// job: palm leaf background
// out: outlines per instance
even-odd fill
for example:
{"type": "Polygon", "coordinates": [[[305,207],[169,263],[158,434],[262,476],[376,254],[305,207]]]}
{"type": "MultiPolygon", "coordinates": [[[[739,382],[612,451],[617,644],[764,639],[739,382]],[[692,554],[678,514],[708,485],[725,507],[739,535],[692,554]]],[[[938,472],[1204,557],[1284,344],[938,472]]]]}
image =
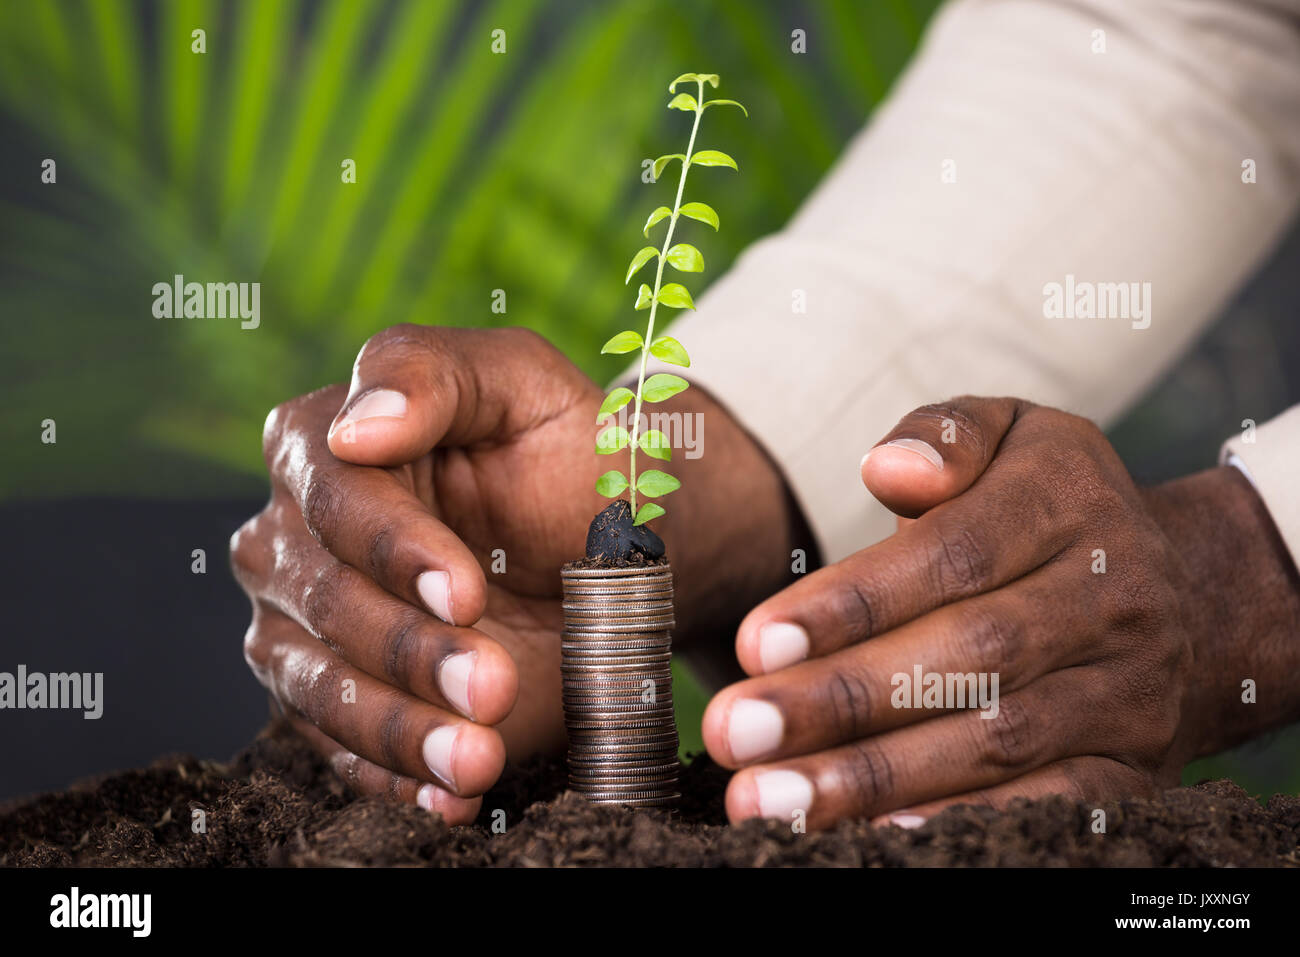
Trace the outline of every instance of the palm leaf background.
{"type": "Polygon", "coordinates": [[[57,447],[16,441],[0,494],[24,497],[108,493],[162,497],[229,496],[262,488],[259,431],[268,408],[290,396],[345,378],[365,338],[396,322],[527,325],[544,333],[598,379],[613,371],[595,357],[596,347],[629,311],[620,272],[659,193],[640,179],[640,160],[679,148],[681,115],[665,109],[667,80],[690,69],[722,73],[725,93],[746,101],[752,117],[711,114],[709,141],[743,158],[744,176],[712,180],[708,198],[725,216],[725,228],[711,244],[710,276],[716,276],[745,244],[781,225],[869,113],[908,56],[937,0],[808,3],[489,0],[485,2],[320,0],[130,2],[126,0],[46,0],[0,7],[0,102],[6,143],[3,187],[4,363],[13,392],[0,415],[7,431],[22,435],[48,416],[59,423],[57,447]],[[154,319],[151,287],[179,273],[199,281],[259,281],[263,325],[247,332],[228,321],[154,319]],[[39,184],[40,162],[48,156],[58,163],[57,185],[39,184]],[[794,28],[808,32],[808,54],[790,51],[794,28]],[[507,292],[506,315],[490,312],[493,289],[507,292]],[[191,52],[191,30],[205,29],[207,53],[191,52]],[[340,182],[343,159],[357,162],[357,183],[340,182]],[[493,29],[506,31],[506,54],[490,49],[493,29]]]}
{"type": "MultiPolygon", "coordinates": [[[[0,421],[5,440],[0,499],[114,494],[158,498],[240,497],[264,492],[259,430],[267,410],[282,400],[345,377],[364,339],[394,322],[528,325],[549,337],[598,380],[612,374],[595,349],[629,314],[621,272],[659,195],[640,179],[640,160],[680,148],[683,115],[663,108],[669,78],[700,69],[723,75],[722,94],[746,102],[750,119],[728,110],[709,115],[708,143],[739,156],[744,175],[711,179],[707,198],[725,220],[709,247],[710,278],[720,274],[744,245],[782,225],[887,91],[913,50],[938,0],[624,0],[596,3],[573,0],[230,0],[34,0],[0,6],[0,375],[7,386],[0,421]],[[234,321],[153,319],[151,286],[179,273],[199,281],[261,282],[262,327],[243,332],[234,321]],[[57,446],[34,441],[45,418],[58,421],[57,446]],[[40,184],[40,163],[48,156],[58,163],[57,185],[40,184]],[[494,288],[508,293],[504,317],[489,310],[494,288]],[[207,53],[191,53],[191,30],[206,30],[207,53]],[[790,51],[795,28],[807,31],[807,54],[790,51]],[[345,157],[357,163],[356,185],[339,179],[345,157]],[[491,52],[492,30],[506,30],[507,53],[491,52]]],[[[1295,772],[1218,761],[1192,765],[1184,777],[1229,773],[1262,789],[1297,786],[1295,772]]],[[[679,689],[684,749],[696,748],[701,692],[688,681],[679,689]]]]}

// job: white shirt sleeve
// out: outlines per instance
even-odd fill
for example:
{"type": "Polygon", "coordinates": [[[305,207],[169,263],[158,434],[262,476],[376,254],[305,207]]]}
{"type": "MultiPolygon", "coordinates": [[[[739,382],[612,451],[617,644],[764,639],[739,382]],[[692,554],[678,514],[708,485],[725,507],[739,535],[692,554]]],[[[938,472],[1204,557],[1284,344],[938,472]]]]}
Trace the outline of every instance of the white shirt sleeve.
{"type": "Polygon", "coordinates": [[[1296,405],[1262,425],[1245,422],[1242,434],[1225,442],[1221,452],[1222,464],[1236,466],[1245,474],[1260,495],[1294,562],[1300,568],[1300,405],[1296,405]]]}
{"type": "MultiPolygon", "coordinates": [[[[916,59],[890,97],[785,230],[753,245],[672,330],[693,356],[688,377],[726,406],[781,465],[829,562],[893,532],[893,518],[862,489],[858,466],[863,453],[911,408],[959,394],[1015,395],[1110,423],[1169,367],[1269,251],[1295,212],[1300,191],[1300,2],[1275,0],[958,0],[939,12],[916,59]]],[[[773,148],[798,150],[793,140],[773,148]]]]}

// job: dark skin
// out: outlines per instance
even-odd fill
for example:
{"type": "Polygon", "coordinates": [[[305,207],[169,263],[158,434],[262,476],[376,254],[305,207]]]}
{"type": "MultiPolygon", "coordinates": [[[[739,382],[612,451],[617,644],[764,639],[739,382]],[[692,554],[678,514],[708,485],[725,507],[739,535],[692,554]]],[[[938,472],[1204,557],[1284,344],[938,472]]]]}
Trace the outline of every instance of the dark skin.
{"type": "MultiPolygon", "coordinates": [[[[1151,489],[1136,489],[1104,437],[1086,420],[1012,399],[963,399],[911,413],[863,463],[867,489],[908,522],[894,537],[791,583],[790,551],[811,547],[807,529],[778,469],[720,405],[695,388],[659,408],[704,415],[707,454],[670,465],[683,484],[656,525],[673,558],[678,590],[679,646],[708,674],[725,675],[736,659],[751,677],[719,692],[704,717],[705,741],[715,760],[737,769],[726,802],[732,820],[790,809],[759,800],[760,777],[773,770],[795,772],[803,811],[814,828],[860,814],[912,824],[953,800],[1003,804],[1014,796],[1063,793],[1092,799],[1142,793],[1175,783],[1182,763],[1300,717],[1299,697],[1286,679],[1300,666],[1300,584],[1258,496],[1234,469],[1215,469],[1151,489]],[[1001,677],[999,718],[890,707],[890,676],[920,663],[929,671],[997,671],[1001,677]],[[736,758],[730,726],[740,698],[773,705],[781,732],[766,752],[736,758]],[[805,655],[764,672],[759,629],[770,622],[798,625],[809,638],[805,655]],[[911,449],[883,444],[899,437],[925,441],[944,458],[942,471],[911,449]],[[1241,704],[1241,681],[1257,681],[1259,704],[1241,704]],[[1092,574],[1094,548],[1106,550],[1107,573],[1092,574]],[[956,423],[956,442],[941,441],[944,419],[956,423]],[[733,646],[728,625],[747,613],[733,646]]],[[[382,332],[361,351],[350,387],[331,387],[279,406],[267,421],[265,443],[273,490],[270,504],[232,538],[233,567],[254,603],[245,656],[294,723],[358,790],[420,803],[455,823],[472,820],[507,759],[564,747],[559,688],[559,566],[582,553],[587,524],[603,502],[591,486],[611,461],[590,453],[602,391],[538,336],[518,330],[478,331],[405,326],[382,332]],[[446,597],[421,590],[429,571],[446,573],[446,597]],[[497,549],[505,550],[506,574],[491,570],[497,549]]]]}

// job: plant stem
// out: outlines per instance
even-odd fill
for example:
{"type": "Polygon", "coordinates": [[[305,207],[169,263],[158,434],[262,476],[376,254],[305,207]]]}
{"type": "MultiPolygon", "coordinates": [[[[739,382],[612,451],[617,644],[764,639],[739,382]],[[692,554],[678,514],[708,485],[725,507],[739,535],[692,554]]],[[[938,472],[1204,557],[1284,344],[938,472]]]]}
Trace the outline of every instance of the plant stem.
{"type": "Polygon", "coordinates": [[[704,99],[704,80],[699,80],[696,114],[681,171],[675,200],[658,261],[647,326],[647,331],[643,341],[634,408],[633,428],[630,438],[630,456],[629,475],[632,517],[635,522],[637,508],[636,489],[637,478],[636,465],[643,386],[654,329],[659,295],[667,254],[671,244],[679,212],[697,133],[703,111],[704,99]]]}

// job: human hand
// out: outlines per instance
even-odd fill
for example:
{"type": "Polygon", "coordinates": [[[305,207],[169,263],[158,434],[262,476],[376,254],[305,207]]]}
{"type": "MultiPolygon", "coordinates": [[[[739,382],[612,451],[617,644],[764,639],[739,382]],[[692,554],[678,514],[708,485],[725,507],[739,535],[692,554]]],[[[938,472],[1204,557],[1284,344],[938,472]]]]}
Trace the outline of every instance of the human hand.
{"type": "Polygon", "coordinates": [[[601,391],[544,339],[522,330],[482,331],[399,325],[372,338],[358,356],[351,387],[330,387],[280,405],[268,418],[263,443],[272,481],[272,501],[232,537],[232,564],[254,607],[244,652],[255,673],[302,732],[358,790],[421,804],[457,824],[476,817],[480,794],[497,779],[509,751],[553,750],[563,739],[558,660],[558,568],[582,553],[586,528],[597,502],[592,486],[599,464],[590,449],[601,391]],[[509,574],[488,574],[498,548],[509,574]],[[521,678],[529,689],[515,705],[521,678]]]}
{"type": "Polygon", "coordinates": [[[1294,569],[1255,492],[1234,468],[1216,469],[1148,490],[1138,490],[1100,430],[1083,419],[1021,400],[966,398],[913,411],[863,459],[862,478],[876,498],[904,518],[896,535],[809,576],[754,608],[737,631],[736,653],[749,678],[718,693],[706,711],[703,737],[713,758],[739,770],[726,792],[729,817],[783,817],[802,811],[812,828],[863,815],[912,827],[953,802],[1004,805],[1009,799],[1059,793],[1082,799],[1141,794],[1176,784],[1185,761],[1297,716],[1297,695],[1284,676],[1295,673],[1300,602],[1294,569]],[[918,665],[923,674],[985,675],[990,698],[982,713],[948,699],[932,709],[909,688],[918,665]],[[1244,678],[1258,681],[1260,707],[1241,704],[1244,678]]]}

